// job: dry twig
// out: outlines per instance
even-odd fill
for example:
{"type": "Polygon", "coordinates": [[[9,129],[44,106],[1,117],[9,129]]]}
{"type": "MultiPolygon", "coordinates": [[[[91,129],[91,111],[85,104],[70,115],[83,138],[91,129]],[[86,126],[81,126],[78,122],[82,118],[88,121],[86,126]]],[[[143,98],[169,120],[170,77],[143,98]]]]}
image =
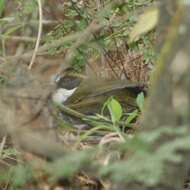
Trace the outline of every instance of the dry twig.
{"type": "Polygon", "coordinates": [[[37,54],[40,43],[40,41],[42,33],[42,21],[43,19],[42,6],[41,0],[36,0],[38,1],[39,15],[39,21],[38,34],[36,43],[34,51],[32,56],[31,61],[28,68],[29,68],[29,70],[31,69],[34,63],[35,58],[37,54]]]}

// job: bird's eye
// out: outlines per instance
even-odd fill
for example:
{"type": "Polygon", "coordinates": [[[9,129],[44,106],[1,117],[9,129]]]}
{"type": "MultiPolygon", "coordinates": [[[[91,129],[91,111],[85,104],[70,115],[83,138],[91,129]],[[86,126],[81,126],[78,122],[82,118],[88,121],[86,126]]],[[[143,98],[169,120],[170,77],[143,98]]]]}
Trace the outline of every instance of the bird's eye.
{"type": "Polygon", "coordinates": [[[58,88],[62,88],[70,90],[75,88],[78,87],[81,81],[81,79],[77,77],[71,76],[66,76],[62,77],[59,77],[59,78],[56,83],[57,83],[58,88]]]}
{"type": "Polygon", "coordinates": [[[50,80],[51,80],[52,83],[54,83],[58,84],[61,78],[61,76],[59,75],[52,75],[50,80]]]}

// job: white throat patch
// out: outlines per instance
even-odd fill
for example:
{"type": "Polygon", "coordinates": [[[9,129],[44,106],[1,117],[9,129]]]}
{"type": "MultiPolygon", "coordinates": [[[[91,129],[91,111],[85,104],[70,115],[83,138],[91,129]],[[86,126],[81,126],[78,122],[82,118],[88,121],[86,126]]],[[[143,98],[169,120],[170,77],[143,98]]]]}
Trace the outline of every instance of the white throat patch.
{"type": "Polygon", "coordinates": [[[54,103],[58,103],[59,104],[63,103],[74,93],[77,88],[76,88],[69,90],[62,88],[60,88],[56,90],[56,92],[52,95],[52,99],[54,103]]]}

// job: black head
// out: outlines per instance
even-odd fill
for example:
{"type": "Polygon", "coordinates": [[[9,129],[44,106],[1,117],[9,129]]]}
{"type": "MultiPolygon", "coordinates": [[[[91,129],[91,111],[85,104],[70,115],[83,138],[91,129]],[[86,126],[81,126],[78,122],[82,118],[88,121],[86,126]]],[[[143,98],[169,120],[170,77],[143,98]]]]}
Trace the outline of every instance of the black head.
{"type": "Polygon", "coordinates": [[[58,82],[57,83],[58,88],[64,88],[70,90],[74,88],[78,87],[81,82],[81,78],[73,76],[65,76],[61,78],[60,78],[58,82]]]}

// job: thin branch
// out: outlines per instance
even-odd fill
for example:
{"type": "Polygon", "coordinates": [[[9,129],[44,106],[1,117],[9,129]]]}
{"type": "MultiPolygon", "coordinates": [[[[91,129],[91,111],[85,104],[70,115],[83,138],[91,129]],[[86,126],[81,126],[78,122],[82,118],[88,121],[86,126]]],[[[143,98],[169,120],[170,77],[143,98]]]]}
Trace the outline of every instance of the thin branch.
{"type": "MultiPolygon", "coordinates": [[[[52,48],[56,48],[60,46],[64,43],[76,40],[82,36],[83,34],[83,32],[77,32],[77,33],[69,35],[70,36],[66,36],[57,40],[52,41],[50,44],[45,44],[40,47],[39,48],[37,54],[38,55],[42,53],[43,52],[47,51],[52,48]]],[[[0,57],[0,61],[4,62],[6,61],[10,61],[10,62],[14,61],[14,62],[18,60],[19,59],[27,60],[32,56],[33,52],[33,51],[29,50],[31,51],[28,51],[28,52],[21,55],[7,56],[6,55],[6,59],[2,57],[0,57]]]]}
{"type": "Polygon", "coordinates": [[[2,140],[1,144],[0,145],[0,158],[1,158],[3,151],[4,148],[6,143],[7,137],[7,135],[5,135],[2,140]]]}
{"type": "Polygon", "coordinates": [[[43,18],[42,5],[41,0],[37,0],[38,2],[39,17],[39,21],[38,34],[36,43],[34,51],[32,56],[31,61],[28,68],[30,70],[32,67],[34,63],[34,61],[36,57],[38,50],[39,46],[42,33],[42,25],[43,27],[42,22],[43,18]]]}
{"type": "Polygon", "coordinates": [[[37,41],[35,39],[35,38],[24,36],[8,36],[0,35],[0,38],[11,39],[9,40],[20,41],[33,42],[37,41]]]}

